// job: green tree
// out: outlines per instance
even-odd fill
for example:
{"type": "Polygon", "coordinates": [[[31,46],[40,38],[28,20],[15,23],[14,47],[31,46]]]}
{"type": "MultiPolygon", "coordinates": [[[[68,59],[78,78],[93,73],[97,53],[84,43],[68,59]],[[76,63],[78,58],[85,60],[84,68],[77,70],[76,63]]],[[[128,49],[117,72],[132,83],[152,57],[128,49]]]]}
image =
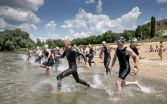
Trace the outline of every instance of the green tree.
{"type": "Polygon", "coordinates": [[[151,19],[151,27],[150,36],[152,39],[155,35],[155,25],[156,21],[155,17],[152,16],[151,19]]]}
{"type": "Polygon", "coordinates": [[[32,47],[34,45],[34,41],[29,37],[30,35],[26,32],[19,29],[14,29],[16,30],[7,30],[0,32],[0,38],[1,36],[0,41],[0,51],[12,51],[16,50],[20,48],[25,48],[32,47]]]}
{"type": "Polygon", "coordinates": [[[12,41],[8,40],[5,42],[5,44],[6,50],[13,51],[15,48],[14,43],[12,41]]]}
{"type": "Polygon", "coordinates": [[[36,46],[40,46],[41,47],[43,45],[40,39],[39,38],[35,41],[37,41],[36,46]]]}

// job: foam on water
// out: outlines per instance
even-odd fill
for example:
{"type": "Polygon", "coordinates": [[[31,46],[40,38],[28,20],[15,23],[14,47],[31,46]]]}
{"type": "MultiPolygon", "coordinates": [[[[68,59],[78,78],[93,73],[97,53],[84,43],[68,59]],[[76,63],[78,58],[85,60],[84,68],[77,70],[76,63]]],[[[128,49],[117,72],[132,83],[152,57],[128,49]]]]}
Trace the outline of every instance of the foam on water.
{"type": "Polygon", "coordinates": [[[94,84],[96,87],[96,88],[100,87],[98,88],[103,87],[102,81],[101,81],[99,77],[101,77],[97,74],[95,74],[93,78],[94,84]]]}
{"type": "Polygon", "coordinates": [[[20,54],[21,60],[22,58],[25,62],[27,59],[27,55],[23,54],[20,54]]]}
{"type": "Polygon", "coordinates": [[[48,91],[52,93],[52,94],[63,93],[69,92],[73,92],[76,91],[72,89],[74,89],[73,86],[70,86],[64,83],[62,83],[62,86],[61,91],[59,88],[58,90],[57,83],[56,81],[48,80],[44,80],[46,81],[41,81],[37,84],[31,88],[31,92],[35,94],[41,94],[38,92],[44,91],[42,92],[48,91]]]}
{"type": "Polygon", "coordinates": [[[106,90],[106,93],[110,96],[114,96],[115,92],[112,90],[106,90]]]}
{"type": "Polygon", "coordinates": [[[153,88],[151,87],[141,86],[140,85],[141,89],[142,92],[150,94],[155,92],[153,88]]]}
{"type": "Polygon", "coordinates": [[[43,87],[47,87],[54,88],[56,86],[53,84],[54,83],[49,80],[43,80],[45,81],[41,81],[35,85],[31,88],[31,91],[35,93],[36,92],[40,91],[43,87]]]}

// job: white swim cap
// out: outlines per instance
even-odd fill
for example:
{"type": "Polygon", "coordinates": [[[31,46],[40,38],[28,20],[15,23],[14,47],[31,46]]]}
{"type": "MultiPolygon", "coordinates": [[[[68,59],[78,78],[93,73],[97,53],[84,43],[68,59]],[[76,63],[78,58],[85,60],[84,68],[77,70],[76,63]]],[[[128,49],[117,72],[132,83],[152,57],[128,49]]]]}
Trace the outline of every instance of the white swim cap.
{"type": "Polygon", "coordinates": [[[102,44],[106,44],[106,42],[104,41],[102,41],[102,44]]]}

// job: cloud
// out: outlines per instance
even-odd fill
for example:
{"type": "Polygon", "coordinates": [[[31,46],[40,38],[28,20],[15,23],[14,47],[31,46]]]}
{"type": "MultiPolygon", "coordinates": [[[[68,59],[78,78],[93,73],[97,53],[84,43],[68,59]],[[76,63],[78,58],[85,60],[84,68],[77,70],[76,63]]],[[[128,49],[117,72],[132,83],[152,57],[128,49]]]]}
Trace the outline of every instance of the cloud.
{"type": "Polygon", "coordinates": [[[95,3],[95,0],[85,0],[85,3],[89,4],[94,3],[95,3]]]}
{"type": "Polygon", "coordinates": [[[101,13],[103,9],[102,8],[102,2],[103,1],[99,0],[97,6],[96,7],[96,11],[97,13],[101,13]]]}
{"type": "Polygon", "coordinates": [[[1,0],[0,3],[0,18],[2,23],[2,19],[6,25],[5,26],[4,28],[4,24],[0,24],[0,29],[9,29],[20,28],[25,30],[29,29],[27,30],[35,29],[35,30],[37,29],[36,24],[40,23],[40,19],[36,14],[35,12],[39,9],[39,7],[43,5],[44,1],[45,0],[21,0],[23,1],[19,0],[1,0]]]}
{"type": "Polygon", "coordinates": [[[26,22],[31,23],[39,23],[40,21],[40,20],[33,12],[29,11],[24,11],[20,9],[16,9],[6,6],[1,6],[0,9],[0,17],[4,19],[4,21],[8,22],[7,23],[13,24],[28,23],[26,22]]]}
{"type": "Polygon", "coordinates": [[[48,21],[50,22],[46,24],[45,27],[46,31],[50,34],[55,34],[56,26],[56,24],[54,20],[50,20],[52,21],[48,21]]]}
{"type": "MultiPolygon", "coordinates": [[[[87,12],[83,9],[80,9],[78,13],[73,17],[73,19],[66,20],[62,26],[63,28],[77,30],[76,33],[80,33],[79,32],[83,34],[82,32],[84,32],[88,34],[100,34],[105,32],[109,30],[112,30],[114,32],[121,32],[125,30],[126,29],[135,29],[136,27],[136,23],[141,13],[138,7],[134,7],[131,11],[127,13],[116,19],[112,20],[111,20],[109,16],[104,14],[94,14],[87,12]]],[[[75,35],[78,36],[78,35],[79,34],[75,35]]]]}
{"type": "Polygon", "coordinates": [[[97,13],[101,13],[103,9],[102,8],[102,4],[103,6],[102,1],[103,0],[85,0],[85,3],[88,4],[96,4],[96,11],[97,13]]]}
{"type": "Polygon", "coordinates": [[[161,8],[160,11],[163,12],[167,11],[167,8],[161,8]]]}
{"type": "Polygon", "coordinates": [[[69,32],[70,34],[74,34],[75,33],[73,29],[70,29],[69,32]]]}
{"type": "Polygon", "coordinates": [[[79,33],[74,33],[73,37],[76,38],[84,38],[89,36],[87,33],[83,32],[79,33]]]}
{"type": "Polygon", "coordinates": [[[167,3],[167,0],[157,0],[158,3],[167,3]]]}
{"type": "Polygon", "coordinates": [[[39,8],[40,7],[44,4],[44,0],[1,0],[0,2],[0,6],[7,6],[15,8],[15,9],[20,8],[24,10],[28,10],[37,11],[39,8]]]}
{"type": "Polygon", "coordinates": [[[34,24],[24,23],[20,25],[17,27],[23,30],[28,30],[32,29],[37,30],[38,29],[34,24]]]}
{"type": "Polygon", "coordinates": [[[7,23],[1,18],[0,19],[0,30],[2,30],[6,27],[7,23]]]}

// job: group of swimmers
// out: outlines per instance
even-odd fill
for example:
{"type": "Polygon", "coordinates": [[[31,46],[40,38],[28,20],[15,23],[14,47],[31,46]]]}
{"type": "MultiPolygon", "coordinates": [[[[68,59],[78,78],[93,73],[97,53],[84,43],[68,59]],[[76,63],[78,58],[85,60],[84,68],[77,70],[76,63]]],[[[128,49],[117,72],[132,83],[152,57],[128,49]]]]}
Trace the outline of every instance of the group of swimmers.
{"type": "Polygon", "coordinates": [[[130,43],[131,45],[128,47],[125,46],[126,39],[123,37],[119,37],[116,42],[117,42],[117,48],[109,47],[109,46],[104,40],[102,43],[99,49],[93,49],[92,45],[78,47],[76,45],[72,46],[71,45],[71,41],[67,39],[67,40],[64,41],[64,47],[61,51],[61,49],[57,47],[54,49],[49,49],[49,45],[45,44],[42,51],[38,46],[32,51],[30,48],[27,52],[27,56],[28,56],[27,60],[31,60],[31,59],[34,55],[35,59],[35,62],[40,64],[41,68],[46,68],[46,72],[51,75],[51,70],[54,65],[56,66],[56,71],[60,63],[60,58],[62,58],[66,57],[69,67],[68,69],[60,73],[57,77],[58,88],[61,88],[62,84],[61,83],[63,78],[68,77],[66,76],[72,75],[77,83],[79,83],[88,87],[92,87],[94,86],[88,83],[84,80],[80,79],[77,69],[77,64],[84,60],[85,65],[87,62],[89,66],[92,67],[92,63],[96,64],[93,60],[97,50],[99,50],[99,56],[101,59],[103,58],[106,75],[111,75],[111,72],[115,64],[117,57],[118,59],[120,68],[119,69],[119,74],[117,80],[116,79],[117,94],[120,94],[121,92],[122,87],[126,85],[135,85],[140,88],[139,84],[137,80],[132,82],[128,81],[125,81],[125,80],[127,76],[130,72],[131,71],[130,62],[129,60],[131,55],[134,63],[132,68],[134,71],[135,75],[138,74],[139,70],[138,65],[139,58],[139,54],[138,49],[137,49],[135,40],[132,39],[130,43]],[[111,56],[111,52],[112,48],[115,52],[111,66],[109,66],[110,64],[111,56]]]}

